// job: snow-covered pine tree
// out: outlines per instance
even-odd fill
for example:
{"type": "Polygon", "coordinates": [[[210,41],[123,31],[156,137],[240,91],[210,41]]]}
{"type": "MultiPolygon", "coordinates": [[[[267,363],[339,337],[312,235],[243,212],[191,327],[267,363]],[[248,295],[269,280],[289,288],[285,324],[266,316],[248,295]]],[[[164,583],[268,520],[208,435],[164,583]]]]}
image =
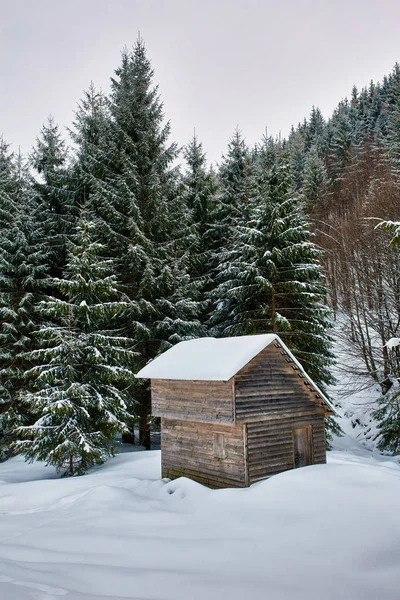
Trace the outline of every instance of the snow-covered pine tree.
{"type": "MultiPolygon", "coordinates": [[[[85,175],[89,178],[83,182],[88,186],[90,183],[90,178],[93,178],[93,182],[105,175],[107,171],[107,159],[110,158],[109,145],[112,141],[110,129],[111,127],[111,117],[109,107],[109,101],[102,91],[97,90],[92,82],[88,89],[78,104],[72,128],[68,131],[77,147],[77,163],[83,175],[85,175]]],[[[87,195],[85,200],[88,201],[87,195]]]]}
{"type": "Polygon", "coordinates": [[[381,450],[397,455],[400,453],[400,392],[398,379],[386,394],[378,399],[378,408],[372,412],[372,416],[377,420],[378,424],[377,447],[381,450]]]}
{"type": "Polygon", "coordinates": [[[102,246],[95,239],[96,223],[81,218],[74,240],[69,243],[66,272],[63,279],[52,279],[52,286],[59,291],[61,297],[49,297],[40,304],[40,314],[49,321],[38,332],[42,347],[26,354],[26,359],[36,363],[26,374],[32,378],[34,389],[23,394],[23,401],[29,410],[37,415],[36,423],[16,429],[19,439],[14,447],[29,460],[38,459],[55,466],[69,475],[81,474],[94,464],[101,464],[115,452],[115,433],[125,431],[130,418],[126,410],[126,391],[134,374],[125,366],[132,361],[131,342],[115,328],[118,316],[128,307],[117,287],[112,260],[101,258],[102,246]]]}
{"type": "Polygon", "coordinates": [[[9,149],[9,144],[4,139],[2,135],[0,138],[0,193],[2,194],[1,198],[2,202],[0,206],[4,203],[8,204],[7,194],[13,191],[15,186],[15,170],[14,166],[15,158],[13,154],[9,149]]]}
{"type": "Polygon", "coordinates": [[[216,198],[216,205],[212,215],[213,224],[212,231],[214,254],[214,263],[219,264],[219,252],[230,247],[231,238],[234,234],[237,225],[243,223],[251,212],[253,188],[253,172],[250,152],[239,129],[236,129],[229,142],[227,151],[219,167],[218,174],[218,183],[219,187],[216,198]]]}
{"type": "Polygon", "coordinates": [[[328,173],[332,183],[336,187],[340,186],[346,167],[350,164],[352,145],[354,138],[354,125],[352,117],[354,112],[347,100],[341,102],[335,110],[330,121],[329,120],[327,135],[329,138],[328,161],[328,173]]]}
{"type": "MultiPolygon", "coordinates": [[[[77,148],[76,159],[73,165],[73,175],[77,182],[78,194],[81,206],[88,206],[97,219],[99,227],[98,233],[102,241],[106,246],[110,256],[123,257],[128,243],[130,220],[139,214],[135,210],[135,200],[129,188],[120,179],[120,160],[117,136],[112,122],[109,99],[91,84],[78,105],[75,115],[75,119],[70,134],[77,148]]],[[[128,160],[124,169],[129,170],[128,160]]]]}
{"type": "MultiPolygon", "coordinates": [[[[147,56],[143,40],[139,39],[132,52],[124,51],[121,64],[113,80],[109,102],[110,120],[104,107],[101,136],[103,141],[97,147],[94,160],[85,162],[85,176],[90,185],[88,204],[97,219],[99,234],[109,256],[118,257],[117,277],[130,301],[130,312],[120,323],[134,340],[137,353],[132,369],[138,370],[161,350],[180,340],[198,335],[202,328],[198,318],[200,310],[188,269],[188,233],[190,224],[181,193],[179,169],[173,165],[177,155],[177,145],[168,143],[170,128],[168,123],[164,124],[163,107],[158,94],[158,88],[153,85],[153,69],[147,56]]],[[[139,418],[140,442],[149,447],[150,390],[148,384],[132,380],[131,398],[132,408],[139,418]]],[[[82,126],[88,119],[76,121],[78,138],[86,139],[82,126]]]]}
{"type": "Polygon", "coordinates": [[[183,176],[183,198],[188,209],[191,228],[190,234],[189,257],[188,271],[192,280],[198,284],[198,297],[202,307],[200,319],[203,324],[208,320],[210,310],[209,301],[205,299],[212,286],[211,249],[211,214],[215,207],[216,180],[214,174],[207,168],[206,155],[202,145],[195,133],[184,150],[184,156],[186,163],[186,169],[183,176]]]}
{"type": "Polygon", "coordinates": [[[41,233],[35,220],[36,200],[32,192],[30,176],[21,156],[16,157],[9,153],[6,144],[2,143],[0,147],[0,457],[9,454],[13,430],[19,424],[32,422],[32,414],[19,402],[19,394],[26,386],[25,371],[30,365],[29,361],[21,355],[34,347],[33,335],[38,326],[39,320],[34,308],[43,293],[46,281],[47,265],[47,256],[43,246],[41,233]]]}
{"type": "Polygon", "coordinates": [[[237,225],[231,250],[224,254],[224,258],[220,263],[218,277],[219,283],[215,295],[216,312],[219,316],[219,334],[230,335],[276,332],[281,336],[300,360],[311,377],[320,385],[331,382],[329,366],[333,363],[328,332],[329,325],[328,310],[323,304],[326,294],[319,262],[320,252],[312,242],[308,224],[304,216],[299,196],[293,191],[288,160],[278,145],[268,138],[257,154],[258,190],[257,202],[248,224],[237,225]]]}
{"type": "Polygon", "coordinates": [[[305,130],[305,146],[307,151],[313,146],[317,147],[318,151],[321,151],[325,146],[325,121],[321,112],[318,107],[313,106],[312,109],[309,120],[306,125],[305,130]]]}
{"type": "Polygon", "coordinates": [[[326,190],[328,182],[326,169],[323,161],[319,154],[316,146],[312,146],[308,152],[304,167],[304,177],[302,190],[305,202],[306,208],[310,211],[317,209],[318,211],[319,206],[326,194],[326,190]]]}
{"type": "Polygon", "coordinates": [[[237,233],[240,226],[246,226],[254,208],[255,192],[254,168],[250,153],[240,132],[237,128],[228,144],[228,148],[219,169],[218,176],[219,188],[216,197],[216,205],[212,214],[211,239],[212,247],[211,262],[213,269],[214,287],[209,294],[212,305],[212,310],[209,320],[209,325],[212,335],[221,336],[234,334],[239,335],[244,333],[241,325],[235,326],[232,311],[232,305],[239,301],[239,297],[233,298],[236,294],[235,280],[237,275],[235,261],[241,251],[237,233]]]}
{"type": "Polygon", "coordinates": [[[60,276],[65,268],[67,240],[74,230],[78,216],[76,196],[72,174],[67,165],[67,152],[65,143],[54,120],[51,116],[42,128],[30,158],[31,165],[39,176],[39,180],[35,182],[34,187],[39,203],[37,214],[43,238],[43,242],[48,249],[48,261],[51,276],[60,276]]]}
{"type": "Polygon", "coordinates": [[[332,364],[331,340],[328,332],[331,326],[326,300],[327,293],[321,267],[321,252],[313,242],[309,224],[305,216],[302,200],[293,190],[290,168],[286,154],[277,146],[267,142],[260,154],[258,167],[262,174],[266,167],[269,171],[266,182],[259,188],[261,202],[256,211],[253,228],[263,234],[263,240],[259,239],[257,243],[260,259],[269,265],[265,273],[272,286],[269,293],[270,321],[271,328],[282,337],[300,360],[311,377],[321,386],[332,382],[330,368],[332,364]],[[272,158],[268,156],[272,151],[272,158]],[[258,245],[261,241],[261,249],[258,245]]]}
{"type": "Polygon", "coordinates": [[[396,101],[390,104],[389,105],[385,114],[385,123],[384,132],[380,131],[380,135],[378,137],[378,143],[381,142],[381,147],[384,151],[381,161],[384,162],[387,180],[388,178],[389,172],[392,183],[399,188],[400,182],[400,138],[399,134],[400,120],[400,102],[399,91],[398,89],[396,101]]]}
{"type": "Polygon", "coordinates": [[[306,158],[305,139],[305,135],[302,130],[301,126],[298,126],[296,130],[292,127],[287,143],[287,147],[290,159],[290,164],[293,177],[293,183],[296,190],[300,189],[303,183],[305,162],[306,158]]]}

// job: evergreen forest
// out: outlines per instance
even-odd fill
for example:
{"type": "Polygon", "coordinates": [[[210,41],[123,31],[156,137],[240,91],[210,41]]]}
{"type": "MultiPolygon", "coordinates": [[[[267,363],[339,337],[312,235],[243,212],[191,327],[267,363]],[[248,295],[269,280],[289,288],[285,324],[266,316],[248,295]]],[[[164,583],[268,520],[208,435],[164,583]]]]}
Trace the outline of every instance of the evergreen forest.
{"type": "MultiPolygon", "coordinates": [[[[111,80],[109,95],[90,85],[77,104],[74,121],[69,126],[70,145],[52,118],[43,125],[28,157],[12,151],[10,141],[0,138],[0,460],[18,452],[28,460],[41,459],[69,475],[81,474],[115,454],[117,433],[126,441],[151,448],[150,431],[158,425],[151,419],[150,384],[133,376],[154,357],[180,341],[201,336],[229,336],[276,332],[293,351],[315,382],[328,394],[334,383],[335,360],[351,375],[354,387],[376,386],[380,396],[368,410],[375,422],[378,447],[391,453],[400,452],[400,352],[394,340],[400,337],[400,68],[397,64],[390,74],[360,90],[354,88],[326,120],[316,106],[302,123],[293,126],[286,140],[261,135],[255,147],[249,147],[242,132],[235,128],[216,168],[208,164],[206,150],[196,134],[181,148],[171,140],[170,127],[144,42],[139,38],[132,50],[125,50],[111,80]]],[[[328,431],[339,432],[335,421],[329,420],[328,431]]]]}

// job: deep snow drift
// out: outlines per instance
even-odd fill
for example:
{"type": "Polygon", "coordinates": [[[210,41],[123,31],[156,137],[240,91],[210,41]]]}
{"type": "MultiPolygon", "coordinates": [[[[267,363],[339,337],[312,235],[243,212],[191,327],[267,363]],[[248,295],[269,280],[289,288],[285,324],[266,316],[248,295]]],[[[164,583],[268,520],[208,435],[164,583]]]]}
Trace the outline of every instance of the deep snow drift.
{"type": "Polygon", "coordinates": [[[374,457],[346,438],[340,438],[341,450],[329,453],[329,464],[303,468],[276,476],[249,489],[212,491],[186,479],[169,482],[160,480],[160,455],[158,451],[122,454],[83,478],[57,479],[54,470],[37,463],[31,466],[18,457],[0,465],[0,600],[46,600],[62,598],[69,600],[118,600],[124,598],[140,600],[357,600],[397,600],[400,596],[400,468],[396,460],[374,457]]]}

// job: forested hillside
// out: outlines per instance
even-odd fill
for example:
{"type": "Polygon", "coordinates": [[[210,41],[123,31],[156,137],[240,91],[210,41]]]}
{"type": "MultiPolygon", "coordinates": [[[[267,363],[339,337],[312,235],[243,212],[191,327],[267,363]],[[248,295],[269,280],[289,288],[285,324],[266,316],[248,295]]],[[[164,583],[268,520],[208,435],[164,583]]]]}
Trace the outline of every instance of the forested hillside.
{"type": "Polygon", "coordinates": [[[71,147],[52,118],[41,129],[35,147],[27,158],[14,154],[4,139],[0,145],[0,458],[14,452],[45,460],[73,475],[113,455],[116,432],[132,442],[134,422],[138,425],[140,443],[150,448],[150,396],[148,384],[132,376],[156,355],[181,340],[208,335],[223,336],[276,332],[286,341],[313,379],[323,387],[332,385],[334,358],[353,375],[354,390],[373,383],[383,397],[368,410],[378,421],[380,445],[394,451],[400,443],[400,407],[398,397],[399,355],[384,344],[399,333],[400,319],[399,251],[381,221],[400,220],[400,68],[397,64],[390,75],[341,101],[328,121],[317,108],[283,140],[266,137],[249,149],[240,130],[235,130],[217,168],[210,167],[200,140],[195,135],[182,150],[170,138],[170,128],[143,41],[139,39],[132,51],[124,51],[107,96],[90,85],[79,102],[69,132],[71,147]]]}
{"type": "Polygon", "coordinates": [[[372,83],[360,91],[353,87],[350,99],[342,100],[329,120],[325,122],[319,110],[313,107],[309,120],[292,130],[287,145],[296,182],[302,191],[312,230],[316,237],[317,245],[323,249],[323,268],[327,279],[328,301],[334,318],[338,377],[345,378],[347,389],[342,390],[346,394],[356,393],[357,399],[351,413],[356,412],[353,425],[357,425],[360,415],[368,431],[370,419],[378,418],[378,431],[372,426],[372,438],[391,422],[392,435],[375,438],[381,447],[399,451],[399,409],[396,390],[399,373],[399,355],[385,344],[388,340],[398,335],[400,320],[400,270],[400,255],[396,244],[391,244],[390,227],[380,227],[382,220],[399,220],[400,214],[400,67],[396,64],[392,72],[381,84],[372,83]],[[369,388],[373,388],[372,397],[368,393],[369,388]],[[378,403],[372,400],[382,395],[378,403]]]}

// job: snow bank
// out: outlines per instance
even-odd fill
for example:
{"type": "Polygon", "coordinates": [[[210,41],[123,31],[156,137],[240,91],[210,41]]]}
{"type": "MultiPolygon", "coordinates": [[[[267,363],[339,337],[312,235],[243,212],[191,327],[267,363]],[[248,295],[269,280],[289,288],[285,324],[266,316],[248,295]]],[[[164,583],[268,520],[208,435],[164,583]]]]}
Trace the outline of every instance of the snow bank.
{"type": "Polygon", "coordinates": [[[398,584],[400,577],[400,523],[398,513],[400,490],[400,466],[392,459],[374,458],[361,449],[354,453],[353,441],[348,449],[329,453],[329,464],[314,466],[287,472],[243,490],[211,490],[184,478],[170,482],[160,479],[160,452],[122,454],[85,477],[70,479],[55,479],[55,472],[39,464],[28,465],[16,458],[0,465],[0,566],[0,600],[47,600],[63,597],[67,600],[219,600],[224,597],[233,600],[338,600],[394,600],[399,597],[398,584]]]}

